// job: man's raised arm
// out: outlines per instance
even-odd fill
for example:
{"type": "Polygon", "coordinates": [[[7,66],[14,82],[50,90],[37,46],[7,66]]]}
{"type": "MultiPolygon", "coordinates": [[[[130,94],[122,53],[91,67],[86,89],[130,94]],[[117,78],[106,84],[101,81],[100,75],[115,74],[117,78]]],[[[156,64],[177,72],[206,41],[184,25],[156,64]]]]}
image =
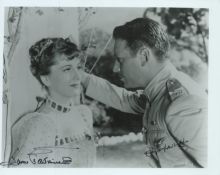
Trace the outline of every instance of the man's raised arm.
{"type": "Polygon", "coordinates": [[[94,75],[91,75],[84,72],[81,72],[81,80],[83,85],[86,90],[86,95],[94,99],[112,107],[121,111],[129,113],[138,114],[143,114],[146,106],[147,99],[145,95],[143,95],[142,90],[136,91],[137,92],[128,91],[125,89],[112,84],[106,80],[105,80],[94,75]]]}

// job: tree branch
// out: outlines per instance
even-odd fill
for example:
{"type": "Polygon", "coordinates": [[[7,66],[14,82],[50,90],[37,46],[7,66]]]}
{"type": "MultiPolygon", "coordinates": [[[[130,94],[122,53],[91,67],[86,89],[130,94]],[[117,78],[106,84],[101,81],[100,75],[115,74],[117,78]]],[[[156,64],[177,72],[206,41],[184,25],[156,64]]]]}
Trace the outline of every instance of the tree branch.
{"type": "MultiPolygon", "coordinates": [[[[12,36],[12,44],[9,51],[8,55],[7,56],[8,58],[8,62],[9,66],[12,60],[13,55],[17,45],[20,38],[21,22],[23,11],[22,7],[19,12],[17,25],[16,28],[14,36],[11,31],[10,36],[11,38],[12,36]]],[[[14,16],[15,15],[11,16],[14,17],[14,16]]],[[[13,10],[15,10],[14,8],[13,10]]]]}

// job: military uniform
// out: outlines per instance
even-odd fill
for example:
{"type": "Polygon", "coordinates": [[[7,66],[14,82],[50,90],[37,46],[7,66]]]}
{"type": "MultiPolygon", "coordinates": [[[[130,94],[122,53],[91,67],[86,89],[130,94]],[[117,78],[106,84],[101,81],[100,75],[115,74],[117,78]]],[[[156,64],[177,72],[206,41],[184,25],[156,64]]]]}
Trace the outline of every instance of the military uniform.
{"type": "Polygon", "coordinates": [[[169,61],[160,72],[154,77],[143,91],[130,92],[122,88],[116,86],[103,79],[91,75],[88,84],[86,91],[86,95],[122,111],[137,114],[143,114],[143,128],[144,140],[146,144],[146,150],[145,154],[149,167],[205,167],[207,163],[207,95],[205,91],[199,87],[197,83],[196,83],[183,73],[176,70],[176,69],[169,61]]]}

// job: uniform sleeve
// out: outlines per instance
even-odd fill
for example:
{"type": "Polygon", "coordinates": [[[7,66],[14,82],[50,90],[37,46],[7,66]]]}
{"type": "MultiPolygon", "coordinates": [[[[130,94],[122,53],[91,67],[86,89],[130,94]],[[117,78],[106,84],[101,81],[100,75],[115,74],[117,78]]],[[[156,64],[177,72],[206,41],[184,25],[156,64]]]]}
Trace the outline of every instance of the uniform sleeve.
{"type": "Polygon", "coordinates": [[[128,91],[126,89],[118,87],[103,79],[90,74],[90,78],[89,83],[86,90],[86,94],[94,99],[114,108],[124,112],[136,114],[143,114],[144,112],[147,100],[145,96],[143,95],[142,91],[138,91],[134,92],[128,91]]]}
{"type": "Polygon", "coordinates": [[[196,162],[203,167],[206,167],[207,161],[207,99],[202,99],[197,96],[188,96],[183,98],[177,99],[168,109],[166,118],[166,122],[171,134],[176,138],[176,141],[183,141],[184,139],[185,146],[182,147],[187,158],[191,160],[196,162]]]}
{"type": "Polygon", "coordinates": [[[45,120],[38,116],[36,116],[24,121],[20,127],[12,130],[12,139],[13,137],[12,149],[13,151],[10,158],[10,162],[11,164],[14,162],[15,167],[42,167],[43,165],[38,164],[35,162],[35,158],[39,158],[39,156],[43,156],[43,157],[53,155],[47,150],[43,148],[49,147],[54,145],[53,130],[51,124],[46,120],[45,120]]]}

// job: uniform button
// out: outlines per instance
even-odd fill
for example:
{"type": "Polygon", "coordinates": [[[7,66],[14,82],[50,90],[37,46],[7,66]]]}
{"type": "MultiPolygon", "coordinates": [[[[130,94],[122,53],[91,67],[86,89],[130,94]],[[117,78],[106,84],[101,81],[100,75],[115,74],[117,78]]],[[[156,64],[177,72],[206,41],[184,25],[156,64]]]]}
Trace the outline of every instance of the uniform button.
{"type": "Polygon", "coordinates": [[[163,143],[163,140],[159,140],[157,144],[160,145],[163,143]]]}
{"type": "Polygon", "coordinates": [[[162,145],[165,139],[165,137],[164,137],[162,138],[161,138],[157,140],[154,141],[154,145],[158,148],[162,145]]]}
{"type": "Polygon", "coordinates": [[[152,125],[156,125],[156,122],[155,121],[151,121],[150,124],[152,125]]]}
{"type": "Polygon", "coordinates": [[[147,131],[147,130],[144,126],[142,129],[143,134],[144,133],[148,132],[147,131]]]}

